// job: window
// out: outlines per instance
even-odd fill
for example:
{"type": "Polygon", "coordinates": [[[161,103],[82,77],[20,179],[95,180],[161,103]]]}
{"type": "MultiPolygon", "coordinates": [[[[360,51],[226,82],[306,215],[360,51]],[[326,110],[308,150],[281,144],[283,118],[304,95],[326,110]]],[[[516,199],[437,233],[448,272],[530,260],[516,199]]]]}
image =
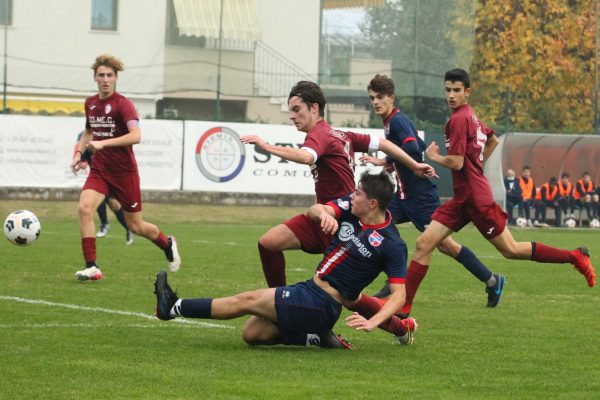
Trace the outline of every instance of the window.
{"type": "Polygon", "coordinates": [[[117,18],[118,0],[92,0],[91,15],[91,30],[102,30],[117,31],[117,18]]]}
{"type": "Polygon", "coordinates": [[[12,5],[13,1],[11,0],[0,0],[0,25],[12,25],[12,5]]]}

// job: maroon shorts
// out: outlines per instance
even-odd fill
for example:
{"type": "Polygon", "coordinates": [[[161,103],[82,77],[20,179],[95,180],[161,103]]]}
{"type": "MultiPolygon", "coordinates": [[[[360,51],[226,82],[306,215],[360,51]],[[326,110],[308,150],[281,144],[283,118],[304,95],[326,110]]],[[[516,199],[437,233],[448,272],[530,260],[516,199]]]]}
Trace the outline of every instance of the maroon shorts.
{"type": "Polygon", "coordinates": [[[301,247],[303,251],[312,254],[324,254],[332,238],[332,235],[328,235],[322,232],[318,222],[314,221],[306,214],[300,214],[282,223],[285,225],[294,233],[301,243],[301,247]]]}
{"type": "Polygon", "coordinates": [[[120,202],[125,212],[140,212],[142,208],[139,174],[133,173],[126,175],[115,176],[101,173],[92,169],[86,180],[82,190],[90,189],[114,198],[120,202]]]}
{"type": "Polygon", "coordinates": [[[501,234],[505,229],[508,216],[496,203],[483,206],[467,203],[459,203],[452,199],[437,208],[432,217],[432,219],[457,232],[470,222],[474,224],[483,236],[489,240],[501,234]]]}

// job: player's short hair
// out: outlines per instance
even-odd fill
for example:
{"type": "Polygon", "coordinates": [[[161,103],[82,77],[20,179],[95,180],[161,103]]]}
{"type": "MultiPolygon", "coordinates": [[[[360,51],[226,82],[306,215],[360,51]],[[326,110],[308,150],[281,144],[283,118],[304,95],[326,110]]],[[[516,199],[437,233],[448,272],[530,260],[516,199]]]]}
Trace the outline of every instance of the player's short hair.
{"type": "Polygon", "coordinates": [[[522,167],[522,171],[527,170],[531,170],[530,166],[528,165],[526,165],[522,167]]]}
{"type": "Polygon", "coordinates": [[[312,107],[312,104],[317,103],[319,107],[319,115],[324,118],[324,111],[326,103],[325,97],[319,85],[313,82],[309,81],[300,81],[292,88],[288,97],[288,102],[292,97],[296,96],[302,99],[305,104],[310,108],[312,107]]]}
{"type": "Polygon", "coordinates": [[[119,74],[117,73],[124,70],[124,65],[122,61],[118,58],[112,55],[108,54],[104,54],[97,56],[93,65],[92,63],[91,69],[93,69],[95,74],[97,70],[100,66],[105,66],[111,68],[115,71],[115,74],[119,74]]]}
{"type": "Polygon", "coordinates": [[[359,182],[368,199],[377,199],[380,209],[385,211],[388,207],[392,199],[395,189],[394,184],[389,174],[383,170],[377,174],[373,174],[368,170],[361,174],[359,182]]]}
{"type": "Polygon", "coordinates": [[[549,183],[552,184],[557,184],[557,180],[556,177],[552,177],[549,179],[549,183]]]}
{"type": "Polygon", "coordinates": [[[465,89],[470,88],[470,76],[465,70],[458,68],[447,71],[444,76],[444,82],[448,81],[453,82],[462,82],[465,88],[465,89]]]}
{"type": "Polygon", "coordinates": [[[561,179],[565,178],[569,178],[570,176],[569,174],[565,172],[566,173],[562,173],[561,178],[561,179]]]}
{"type": "Polygon", "coordinates": [[[390,78],[385,75],[377,74],[372,78],[367,87],[367,91],[372,91],[386,95],[391,96],[395,95],[395,88],[394,81],[390,78]]]}

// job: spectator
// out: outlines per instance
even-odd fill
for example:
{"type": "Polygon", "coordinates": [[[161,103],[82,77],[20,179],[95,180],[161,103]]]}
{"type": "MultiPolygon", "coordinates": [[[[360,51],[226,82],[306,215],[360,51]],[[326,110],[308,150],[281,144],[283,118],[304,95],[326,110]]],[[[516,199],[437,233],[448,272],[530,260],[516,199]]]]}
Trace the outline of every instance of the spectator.
{"type": "Polygon", "coordinates": [[[593,184],[590,173],[586,171],[583,174],[581,179],[577,181],[574,192],[573,191],[574,204],[580,208],[581,214],[585,208],[588,220],[589,221],[598,217],[598,205],[599,197],[593,184]]]}
{"type": "Polygon", "coordinates": [[[559,189],[557,184],[557,180],[555,177],[551,177],[549,181],[541,186],[536,195],[536,214],[534,224],[536,226],[542,226],[547,225],[546,220],[546,211],[548,207],[553,208],[555,212],[555,226],[561,226],[561,209],[558,201],[559,197],[558,195],[559,189]]]}
{"type": "Polygon", "coordinates": [[[574,190],[573,185],[570,181],[570,177],[568,173],[563,173],[561,176],[560,182],[558,182],[559,197],[558,201],[562,212],[564,213],[565,217],[573,217],[574,202],[573,193],[574,190]]]}
{"type": "Polygon", "coordinates": [[[515,220],[513,216],[513,208],[518,207],[520,214],[521,212],[523,202],[522,191],[520,184],[516,181],[516,174],[514,170],[508,169],[506,172],[506,176],[504,179],[504,184],[506,191],[506,211],[508,215],[508,221],[509,225],[515,225],[515,220]]]}
{"type": "Polygon", "coordinates": [[[524,166],[522,169],[521,175],[519,179],[519,184],[521,188],[523,201],[522,202],[522,206],[519,212],[520,215],[525,217],[527,221],[527,226],[532,226],[531,214],[531,210],[532,206],[535,210],[536,187],[533,178],[531,178],[531,168],[528,166],[524,166]]]}

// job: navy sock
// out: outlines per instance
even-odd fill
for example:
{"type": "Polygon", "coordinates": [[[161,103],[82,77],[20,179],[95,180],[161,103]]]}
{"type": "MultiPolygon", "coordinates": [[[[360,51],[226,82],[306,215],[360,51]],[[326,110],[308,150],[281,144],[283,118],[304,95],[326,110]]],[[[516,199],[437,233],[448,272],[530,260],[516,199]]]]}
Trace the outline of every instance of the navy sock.
{"type": "Polygon", "coordinates": [[[476,277],[483,282],[487,282],[493,273],[480,261],[472,251],[465,246],[462,246],[461,250],[456,258],[457,261],[459,262],[476,277]]]}
{"type": "Polygon", "coordinates": [[[182,316],[186,317],[195,318],[205,318],[209,319],[212,318],[211,314],[211,310],[212,298],[195,298],[193,299],[182,299],[181,304],[180,310],[182,316]]]}
{"type": "MultiPolygon", "coordinates": [[[[291,345],[306,346],[310,344],[308,334],[304,333],[288,333],[284,334],[281,334],[279,340],[281,344],[286,345],[291,345]]],[[[318,344],[318,339],[315,338],[315,344],[318,344]]],[[[315,334],[311,336],[316,336],[315,334]]]]}
{"type": "Polygon", "coordinates": [[[104,201],[98,206],[97,210],[97,214],[98,214],[101,225],[107,225],[108,223],[106,208],[106,205],[104,201]]]}
{"type": "Polygon", "coordinates": [[[118,209],[120,210],[114,212],[115,215],[120,224],[127,230],[128,230],[127,224],[124,216],[124,212],[122,208],[118,209]]]}

